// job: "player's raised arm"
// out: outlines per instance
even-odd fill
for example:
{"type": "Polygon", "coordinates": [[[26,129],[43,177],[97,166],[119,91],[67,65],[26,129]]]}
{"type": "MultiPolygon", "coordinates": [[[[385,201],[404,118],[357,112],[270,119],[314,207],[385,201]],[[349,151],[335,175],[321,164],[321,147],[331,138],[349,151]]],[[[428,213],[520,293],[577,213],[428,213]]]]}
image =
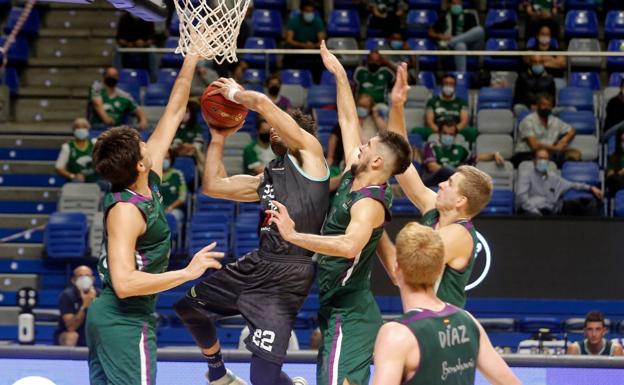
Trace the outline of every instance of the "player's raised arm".
{"type": "Polygon", "coordinates": [[[162,116],[159,121],[153,133],[147,142],[147,150],[150,154],[152,162],[152,170],[162,177],[162,164],[168,150],[172,142],[176,132],[185,115],[192,81],[196,66],[200,57],[194,54],[188,53],[185,58],[183,65],[173,86],[169,99],[162,116]]]}
{"type": "Polygon", "coordinates": [[[354,158],[353,154],[357,151],[362,143],[361,141],[359,121],[357,113],[356,106],[346,72],[338,59],[327,48],[324,41],[322,41],[320,51],[323,62],[328,71],[334,74],[336,80],[338,120],[342,136],[345,162],[345,169],[349,169],[354,158]]]}
{"type": "MultiPolygon", "coordinates": [[[[410,200],[423,214],[434,208],[437,195],[435,192],[425,186],[420,177],[415,167],[411,164],[404,173],[395,176],[405,194],[410,200]]],[[[407,138],[407,134],[405,120],[404,106],[407,99],[409,88],[407,78],[407,64],[403,63],[398,67],[396,79],[391,95],[391,101],[392,105],[389,116],[388,129],[407,138]]]]}

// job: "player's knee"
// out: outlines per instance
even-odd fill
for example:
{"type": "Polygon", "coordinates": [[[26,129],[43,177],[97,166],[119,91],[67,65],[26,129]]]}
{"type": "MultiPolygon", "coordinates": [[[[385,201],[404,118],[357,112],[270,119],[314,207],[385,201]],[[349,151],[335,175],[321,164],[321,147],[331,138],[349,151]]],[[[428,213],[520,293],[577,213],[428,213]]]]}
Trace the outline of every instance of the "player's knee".
{"type": "Polygon", "coordinates": [[[181,320],[186,323],[194,320],[198,320],[202,318],[198,311],[195,308],[189,299],[185,296],[176,302],[173,307],[176,313],[181,320]]]}

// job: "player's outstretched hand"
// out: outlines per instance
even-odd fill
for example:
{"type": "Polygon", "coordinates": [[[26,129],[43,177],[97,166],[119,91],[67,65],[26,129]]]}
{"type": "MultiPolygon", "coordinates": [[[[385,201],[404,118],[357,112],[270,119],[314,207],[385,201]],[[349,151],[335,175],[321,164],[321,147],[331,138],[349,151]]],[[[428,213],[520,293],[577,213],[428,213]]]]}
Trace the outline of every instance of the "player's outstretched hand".
{"type": "Polygon", "coordinates": [[[211,85],[217,87],[207,95],[213,96],[212,95],[220,94],[227,99],[233,102],[237,102],[233,98],[234,93],[237,91],[244,91],[245,89],[232,78],[219,78],[219,79],[211,83],[211,85]]]}
{"type": "Polygon", "coordinates": [[[391,101],[392,105],[403,105],[407,102],[408,92],[410,88],[408,84],[407,63],[401,63],[397,68],[396,80],[391,93],[391,101]]]}
{"type": "Polygon", "coordinates": [[[335,75],[340,71],[345,71],[342,65],[335,55],[330,52],[327,47],[324,40],[322,40],[320,46],[320,53],[324,64],[328,71],[329,71],[335,75]]]}
{"type": "Polygon", "coordinates": [[[268,224],[275,224],[279,230],[280,234],[284,240],[289,241],[291,237],[295,232],[295,224],[289,215],[287,208],[282,204],[277,201],[272,201],[273,205],[278,208],[275,210],[266,210],[266,213],[271,214],[271,217],[268,224]]]}
{"type": "Polygon", "coordinates": [[[222,258],[225,254],[221,252],[215,252],[211,251],[216,247],[216,242],[213,242],[202,249],[195,254],[190,262],[184,270],[188,277],[188,280],[192,280],[198,278],[208,269],[221,269],[221,263],[216,259],[222,258]]]}

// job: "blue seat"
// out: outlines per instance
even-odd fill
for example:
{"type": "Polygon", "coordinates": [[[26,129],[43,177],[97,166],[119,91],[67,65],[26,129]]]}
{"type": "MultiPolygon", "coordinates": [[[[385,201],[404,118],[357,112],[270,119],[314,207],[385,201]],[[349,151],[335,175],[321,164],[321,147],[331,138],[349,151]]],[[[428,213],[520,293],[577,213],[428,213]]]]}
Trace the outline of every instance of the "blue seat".
{"type": "Polygon", "coordinates": [[[597,9],[602,0],[565,0],[565,10],[593,10],[597,9]]]}
{"type": "MultiPolygon", "coordinates": [[[[467,87],[457,86],[455,92],[456,96],[468,102],[469,98],[469,90],[467,87]]],[[[441,87],[439,86],[433,90],[433,95],[438,96],[442,95],[441,94],[441,87]]]]}
{"type": "Polygon", "coordinates": [[[67,180],[64,178],[57,175],[43,174],[9,174],[5,175],[0,175],[0,186],[7,187],[11,186],[28,187],[59,187],[65,184],[67,180]]]}
{"type": "Polygon", "coordinates": [[[489,9],[485,22],[485,27],[489,37],[508,38],[517,39],[519,32],[517,27],[518,21],[518,15],[515,9],[489,9]],[[500,25],[505,25],[505,28],[500,27],[500,25]],[[511,28],[507,27],[510,25],[514,26],[511,28]]]}
{"type": "Polygon", "coordinates": [[[49,202],[27,201],[0,201],[0,212],[4,213],[25,214],[48,214],[56,211],[57,202],[49,202]]]}
{"type": "Polygon", "coordinates": [[[614,216],[619,217],[624,217],[624,190],[620,190],[615,194],[614,207],[614,216]]]}
{"type": "Polygon", "coordinates": [[[275,9],[263,9],[255,8],[252,14],[252,25],[254,36],[269,37],[278,39],[282,37],[283,21],[279,10],[275,9]]]}
{"type": "Polygon", "coordinates": [[[589,111],[563,111],[559,114],[559,118],[563,121],[567,123],[576,129],[576,135],[591,135],[595,134],[596,130],[596,119],[593,113],[589,111]]]}
{"type": "MultiPolygon", "coordinates": [[[[27,259],[11,259],[5,258],[0,260],[0,272],[6,273],[29,274],[61,274],[65,272],[65,264],[59,264],[47,263],[50,262],[42,259],[37,259],[33,260],[27,259]]],[[[49,292],[51,291],[39,291],[39,305],[45,294],[48,296],[52,295],[55,299],[51,302],[56,302],[59,294],[57,291],[49,292]]]]}
{"type": "Polygon", "coordinates": [[[424,38],[428,37],[428,32],[429,28],[436,22],[438,15],[436,11],[431,9],[413,9],[408,12],[406,17],[407,31],[407,36],[412,37],[417,37],[424,38]]]}
{"type": "Polygon", "coordinates": [[[122,82],[120,81],[117,86],[117,88],[122,90],[125,91],[130,94],[137,104],[140,104],[141,100],[141,94],[140,87],[138,84],[134,83],[128,83],[122,82]]]}
{"type": "Polygon", "coordinates": [[[305,88],[309,88],[313,84],[312,75],[310,70],[304,69],[284,69],[280,72],[282,84],[288,84],[299,85],[305,88]]]}
{"type": "Polygon", "coordinates": [[[479,90],[478,97],[478,110],[485,109],[511,109],[513,97],[513,90],[510,88],[502,88],[484,87],[479,90]]]}
{"type": "Polygon", "coordinates": [[[119,83],[127,84],[131,84],[135,85],[139,87],[146,87],[150,84],[149,74],[146,69],[134,69],[124,68],[119,71],[119,83]]]}
{"type": "Polygon", "coordinates": [[[619,72],[615,73],[611,73],[608,83],[608,87],[620,87],[621,82],[624,77],[624,72],[619,72]]]}
{"type": "Polygon", "coordinates": [[[177,12],[173,12],[169,28],[169,35],[175,37],[176,37],[180,36],[179,25],[180,27],[180,22],[179,17],[177,14],[177,12]]]}
{"type": "MultiPolygon", "coordinates": [[[[264,68],[268,59],[270,66],[274,66],[276,62],[276,56],[273,54],[266,55],[262,53],[258,53],[256,54],[244,54],[242,59],[248,63],[253,67],[264,68]]],[[[249,49],[276,49],[276,43],[273,38],[257,37],[248,37],[245,42],[244,48],[249,49]]]]}
{"type": "Polygon", "coordinates": [[[462,87],[467,89],[471,87],[472,81],[472,76],[470,72],[452,71],[451,70],[451,74],[453,74],[456,78],[457,86],[458,88],[462,87]]]}
{"type": "Polygon", "coordinates": [[[50,258],[81,258],[85,256],[87,252],[87,237],[88,229],[87,218],[85,214],[80,212],[56,212],[50,215],[48,223],[44,233],[45,254],[50,258]]]}
{"type": "Polygon", "coordinates": [[[591,89],[575,87],[565,87],[559,90],[558,106],[563,107],[574,107],[578,110],[593,111],[593,92],[591,89]]]}
{"type": "MultiPolygon", "coordinates": [[[[484,59],[484,64],[487,69],[496,71],[507,70],[517,70],[520,64],[520,59],[517,57],[502,57],[486,56],[484,59]]],[[[504,38],[492,38],[487,40],[485,49],[488,51],[514,51],[518,49],[517,40],[504,38]]]]}
{"type": "MultiPolygon", "coordinates": [[[[528,50],[533,49],[537,47],[537,39],[534,37],[532,37],[528,39],[527,44],[527,48],[528,50]]],[[[551,37],[550,43],[549,45],[552,50],[556,50],[559,48],[559,44],[557,40],[556,39],[551,37]]]]}
{"type": "Polygon", "coordinates": [[[194,210],[195,215],[205,214],[209,214],[214,211],[227,212],[228,217],[231,219],[234,217],[234,213],[236,208],[236,204],[232,201],[220,199],[212,198],[202,193],[198,190],[196,194],[196,198],[194,210]]]}
{"type": "Polygon", "coordinates": [[[566,39],[577,38],[598,38],[598,19],[595,11],[589,10],[573,10],[567,12],[565,20],[565,35],[566,39]]]}
{"type": "MultiPolygon", "coordinates": [[[[423,38],[409,38],[407,41],[409,48],[413,50],[432,50],[432,51],[437,49],[437,44],[433,41],[429,39],[423,38]]],[[[418,58],[419,68],[427,70],[435,70],[437,66],[438,60],[438,56],[434,55],[419,55],[418,58]]]]}
{"type": "Polygon", "coordinates": [[[327,132],[321,132],[318,134],[319,140],[319,141],[325,151],[327,150],[328,143],[331,133],[327,132]]]}
{"type": "Polygon", "coordinates": [[[158,83],[155,83],[148,86],[145,93],[144,98],[144,104],[147,106],[164,106],[167,104],[170,94],[172,86],[158,83]]]}
{"type": "Polygon", "coordinates": [[[192,186],[195,180],[196,172],[196,166],[194,158],[180,156],[175,158],[175,162],[173,165],[173,167],[181,171],[184,175],[187,185],[192,186]]]}
{"type": "MultiPolygon", "coordinates": [[[[19,33],[20,36],[34,36],[38,34],[40,26],[40,18],[38,10],[35,8],[33,8],[30,13],[28,17],[22,26],[19,33]]],[[[5,33],[8,35],[16,24],[22,13],[23,8],[19,7],[13,7],[10,12],[7,23],[4,29],[5,33]]]]}
{"type": "Polygon", "coordinates": [[[157,79],[157,83],[172,87],[176,80],[178,75],[178,69],[176,68],[161,68],[158,72],[157,79]]]}
{"type": "Polygon", "coordinates": [[[322,85],[314,85],[309,88],[307,99],[307,104],[308,108],[322,108],[328,106],[336,106],[336,89],[334,86],[322,85]]]}
{"type": "Polygon", "coordinates": [[[418,149],[422,148],[423,144],[424,144],[424,140],[420,134],[416,133],[408,133],[408,140],[409,144],[413,147],[420,148],[418,149]]]}
{"type": "Polygon", "coordinates": [[[4,75],[3,84],[8,85],[11,95],[16,96],[19,89],[19,77],[16,68],[10,67],[5,67],[4,71],[4,75]]]}
{"type": "MultiPolygon", "coordinates": [[[[166,53],[162,56],[161,63],[161,67],[174,68],[180,68],[184,60],[181,54],[177,54],[173,52],[168,52],[170,53],[166,53]]],[[[174,49],[178,47],[178,37],[174,36],[169,36],[165,42],[164,48],[170,48],[174,49]]]]}
{"type": "Polygon", "coordinates": [[[254,0],[253,6],[259,9],[274,9],[285,10],[287,6],[287,1],[285,0],[254,0]]]}
{"type": "Polygon", "coordinates": [[[570,75],[569,86],[573,87],[577,87],[588,88],[594,91],[598,91],[602,89],[601,88],[599,73],[595,72],[572,72],[570,75]]]}
{"type": "Polygon", "coordinates": [[[0,159],[5,160],[36,160],[41,161],[52,160],[56,160],[60,151],[59,149],[42,149],[36,148],[32,149],[28,148],[17,148],[13,149],[5,148],[0,148],[0,159]]]}
{"type": "Polygon", "coordinates": [[[417,207],[407,198],[394,198],[392,205],[391,210],[393,214],[403,214],[418,215],[419,211],[417,207]]]}
{"type": "Polygon", "coordinates": [[[482,210],[481,215],[509,215],[513,214],[514,208],[514,195],[513,191],[509,190],[494,190],[490,201],[486,207],[482,210]]]}
{"type": "Polygon", "coordinates": [[[488,0],[487,3],[487,8],[490,9],[510,9],[514,10],[518,9],[519,4],[520,0],[488,0]]]}
{"type": "Polygon", "coordinates": [[[605,19],[605,40],[609,41],[608,40],[616,38],[624,38],[624,10],[617,11],[613,10],[608,12],[605,19]]]}
{"type": "MultiPolygon", "coordinates": [[[[8,65],[17,67],[21,66],[26,65],[28,61],[29,53],[28,43],[26,38],[22,36],[18,36],[13,44],[9,48],[8,53],[8,65]]],[[[4,45],[7,38],[4,37],[0,38],[0,46],[4,45]]]]}
{"type": "Polygon", "coordinates": [[[244,70],[243,75],[243,80],[248,83],[259,84],[263,84],[266,78],[266,70],[262,69],[249,68],[244,70]]]}
{"type": "Polygon", "coordinates": [[[410,9],[429,9],[437,11],[441,8],[442,4],[442,0],[408,0],[408,5],[410,9]]]}
{"type": "Polygon", "coordinates": [[[328,37],[349,37],[360,38],[360,18],[358,12],[353,9],[341,9],[339,10],[332,10],[329,17],[327,28],[328,37]]]}
{"type": "Polygon", "coordinates": [[[418,73],[417,80],[417,84],[425,87],[431,90],[435,88],[437,86],[436,81],[435,74],[431,71],[419,71],[418,73]]]}
{"type": "Polygon", "coordinates": [[[566,179],[571,181],[589,184],[595,186],[599,186],[601,183],[600,168],[598,164],[594,162],[568,161],[563,164],[561,171],[561,176],[566,179]]]}
{"type": "MultiPolygon", "coordinates": [[[[613,57],[609,56],[611,57],[607,57],[607,69],[610,71],[624,71],[624,57],[613,57]]],[[[612,52],[624,52],[624,39],[612,39],[609,43],[607,47],[607,51],[612,52]]]]}
{"type": "Polygon", "coordinates": [[[315,109],[314,112],[317,124],[319,127],[319,131],[328,131],[326,130],[321,130],[320,128],[321,126],[326,127],[330,127],[329,131],[338,123],[338,119],[337,110],[321,109],[315,109]]]}
{"type": "Polygon", "coordinates": [[[370,37],[365,40],[364,48],[368,50],[385,50],[390,49],[389,43],[388,43],[387,39],[380,37],[370,37]]]}

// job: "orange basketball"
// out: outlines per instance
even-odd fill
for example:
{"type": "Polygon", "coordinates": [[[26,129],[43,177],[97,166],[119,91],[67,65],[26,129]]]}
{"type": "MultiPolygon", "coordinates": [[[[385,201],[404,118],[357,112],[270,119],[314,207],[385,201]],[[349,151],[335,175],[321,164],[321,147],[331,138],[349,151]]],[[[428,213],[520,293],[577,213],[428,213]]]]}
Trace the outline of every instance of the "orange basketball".
{"type": "Polygon", "coordinates": [[[217,88],[210,84],[204,91],[201,100],[201,106],[203,117],[210,127],[217,130],[224,129],[228,129],[242,126],[248,113],[248,109],[242,105],[228,100],[220,94],[208,95],[212,90],[217,88]]]}

